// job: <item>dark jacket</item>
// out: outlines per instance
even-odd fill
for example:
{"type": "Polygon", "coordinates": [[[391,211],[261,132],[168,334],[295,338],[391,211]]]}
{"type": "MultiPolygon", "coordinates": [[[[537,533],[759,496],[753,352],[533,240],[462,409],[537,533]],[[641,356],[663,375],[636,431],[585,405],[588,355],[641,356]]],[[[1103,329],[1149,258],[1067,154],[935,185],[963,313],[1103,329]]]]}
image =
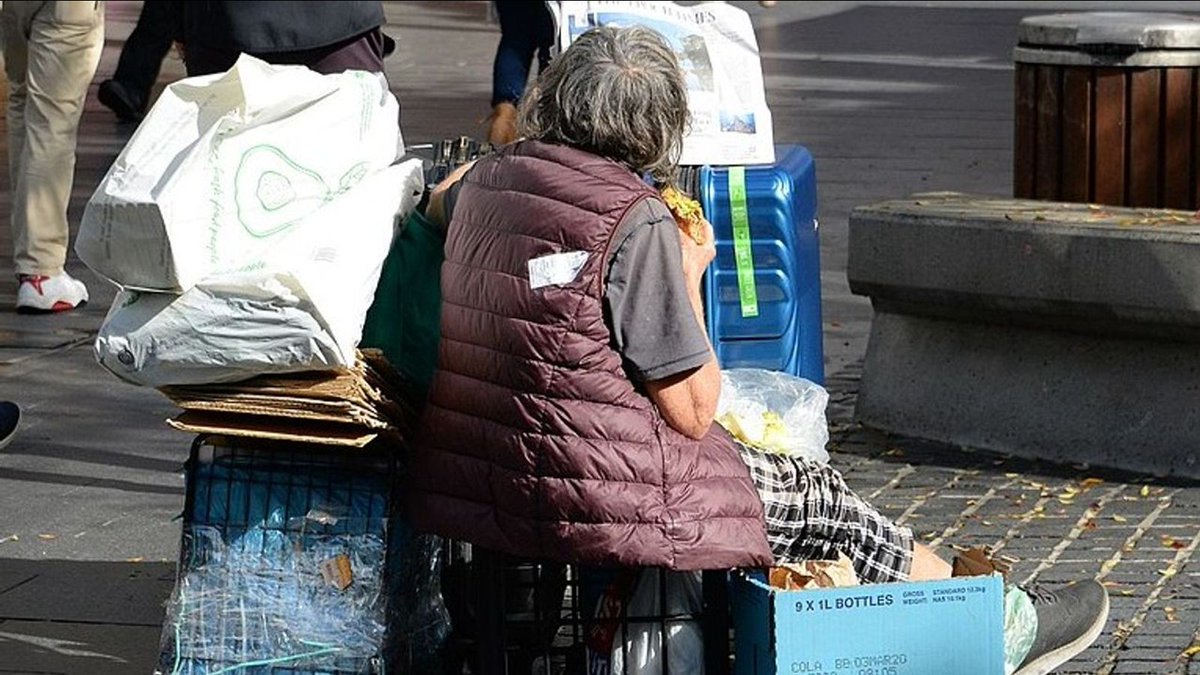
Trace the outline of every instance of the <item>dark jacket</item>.
{"type": "Polygon", "coordinates": [[[182,39],[185,44],[199,45],[209,49],[220,49],[257,54],[303,51],[333,45],[381,26],[385,21],[382,3],[378,1],[332,0],[190,0],[179,3],[183,12],[182,39]]]}
{"type": "Polygon", "coordinates": [[[604,319],[603,282],[610,241],[631,205],[658,195],[620,164],[581,151],[537,142],[521,142],[481,161],[465,178],[449,229],[442,275],[442,311],[439,359],[411,462],[410,515],[417,527],[512,554],[595,565],[660,566],[683,570],[771,564],[760,501],[730,437],[717,425],[699,442],[673,431],[644,393],[627,377],[604,319]],[[573,281],[532,289],[528,263],[551,254],[585,251],[588,259],[573,281]]]}

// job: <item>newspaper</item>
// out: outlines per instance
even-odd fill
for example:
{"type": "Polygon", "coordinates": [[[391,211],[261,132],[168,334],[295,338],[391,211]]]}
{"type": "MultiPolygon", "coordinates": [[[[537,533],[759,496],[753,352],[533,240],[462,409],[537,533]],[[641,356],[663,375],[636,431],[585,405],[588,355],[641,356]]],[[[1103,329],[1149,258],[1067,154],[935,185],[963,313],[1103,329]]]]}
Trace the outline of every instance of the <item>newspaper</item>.
{"type": "Polygon", "coordinates": [[[721,1],[682,6],[671,2],[615,1],[567,1],[548,4],[558,13],[559,47],[564,48],[587,29],[602,25],[642,25],[661,33],[676,52],[686,77],[692,122],[690,133],[685,140],[680,165],[737,165],[774,163],[774,150],[771,115],[767,107],[758,48],[749,13],[721,1]]]}

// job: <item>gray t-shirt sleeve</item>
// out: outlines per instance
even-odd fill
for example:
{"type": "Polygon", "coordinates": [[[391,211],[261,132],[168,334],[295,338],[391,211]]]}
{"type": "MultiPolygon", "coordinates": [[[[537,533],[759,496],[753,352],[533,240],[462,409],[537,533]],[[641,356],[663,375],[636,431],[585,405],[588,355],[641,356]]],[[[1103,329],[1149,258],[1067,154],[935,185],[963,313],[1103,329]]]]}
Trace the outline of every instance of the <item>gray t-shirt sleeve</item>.
{"type": "Polygon", "coordinates": [[[607,277],[605,304],[617,351],[621,354],[632,377],[640,381],[660,380],[702,366],[713,358],[709,341],[691,306],[683,273],[682,256],[677,224],[664,204],[652,199],[643,201],[631,209],[620,225],[613,244],[607,277]]]}

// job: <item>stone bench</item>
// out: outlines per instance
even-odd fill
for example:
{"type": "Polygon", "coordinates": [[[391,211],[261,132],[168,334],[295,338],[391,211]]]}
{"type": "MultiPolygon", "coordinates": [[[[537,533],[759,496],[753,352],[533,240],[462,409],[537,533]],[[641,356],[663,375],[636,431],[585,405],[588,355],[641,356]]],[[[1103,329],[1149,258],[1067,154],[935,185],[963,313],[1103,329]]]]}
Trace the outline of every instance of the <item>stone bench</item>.
{"type": "Polygon", "coordinates": [[[1154,474],[1200,478],[1200,218],[1191,212],[1124,208],[982,197],[952,193],[929,193],[855,209],[850,218],[848,278],[852,292],[871,297],[874,315],[856,412],[863,424],[888,431],[960,445],[1058,461],[1113,467],[1154,474]]]}

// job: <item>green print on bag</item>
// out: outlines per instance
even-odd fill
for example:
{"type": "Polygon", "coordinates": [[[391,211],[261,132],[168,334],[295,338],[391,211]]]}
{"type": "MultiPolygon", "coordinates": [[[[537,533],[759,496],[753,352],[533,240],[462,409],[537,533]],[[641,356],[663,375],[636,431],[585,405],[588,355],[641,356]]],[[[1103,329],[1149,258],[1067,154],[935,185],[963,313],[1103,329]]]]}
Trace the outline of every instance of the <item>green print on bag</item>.
{"type": "Polygon", "coordinates": [[[268,145],[259,145],[251,148],[243,154],[234,177],[235,203],[239,222],[252,237],[265,238],[281,232],[309,215],[340,194],[350,189],[361,181],[369,171],[366,162],[353,165],[341,176],[336,190],[330,188],[319,174],[298,164],[278,148],[268,145]]]}

